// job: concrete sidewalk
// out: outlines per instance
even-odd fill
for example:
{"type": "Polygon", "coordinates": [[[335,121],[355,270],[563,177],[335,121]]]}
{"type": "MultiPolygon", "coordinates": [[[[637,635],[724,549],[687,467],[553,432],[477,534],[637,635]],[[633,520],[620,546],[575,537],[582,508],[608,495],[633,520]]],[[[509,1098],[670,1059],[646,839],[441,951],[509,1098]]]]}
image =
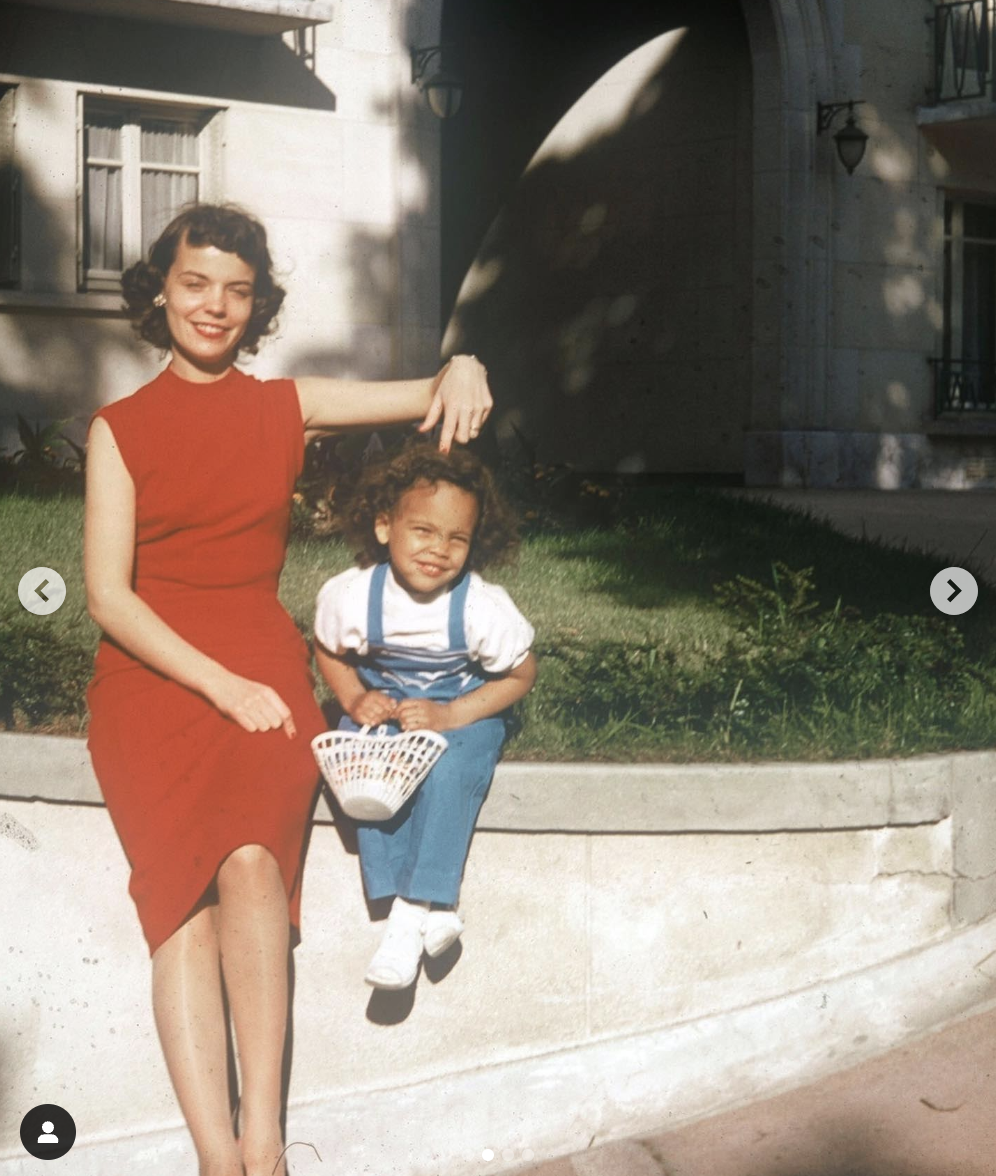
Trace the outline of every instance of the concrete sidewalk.
{"type": "Polygon", "coordinates": [[[996,491],[902,491],[778,489],[760,488],[728,491],[739,496],[769,500],[778,505],[810,513],[831,522],[835,528],[848,535],[880,539],[889,545],[922,550],[968,568],[996,583],[996,491]]]}
{"type": "Polygon", "coordinates": [[[988,1009],[925,1038],[809,1086],[680,1128],[605,1146],[565,1158],[518,1170],[517,1176],[887,1176],[993,1176],[996,1171],[996,1009],[988,1009]]]}

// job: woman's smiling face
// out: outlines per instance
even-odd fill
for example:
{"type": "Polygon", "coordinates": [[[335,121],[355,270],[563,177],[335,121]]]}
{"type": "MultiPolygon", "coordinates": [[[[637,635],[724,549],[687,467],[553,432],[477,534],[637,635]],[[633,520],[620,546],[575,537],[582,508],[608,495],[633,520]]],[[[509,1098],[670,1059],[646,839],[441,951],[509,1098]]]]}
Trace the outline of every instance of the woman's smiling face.
{"type": "Polygon", "coordinates": [[[245,332],[253,312],[255,269],[236,254],[223,251],[212,245],[191,246],[184,235],[179,244],[164,283],[166,321],[171,339],[174,369],[184,378],[196,381],[210,380],[222,376],[231,364],[237,347],[245,332]]]}
{"type": "Polygon", "coordinates": [[[397,579],[417,599],[429,599],[459,576],[467,560],[479,512],[478,503],[474,494],[451,483],[441,481],[437,483],[420,482],[403,493],[392,511],[376,518],[375,532],[379,543],[388,548],[391,565],[397,579]]]}

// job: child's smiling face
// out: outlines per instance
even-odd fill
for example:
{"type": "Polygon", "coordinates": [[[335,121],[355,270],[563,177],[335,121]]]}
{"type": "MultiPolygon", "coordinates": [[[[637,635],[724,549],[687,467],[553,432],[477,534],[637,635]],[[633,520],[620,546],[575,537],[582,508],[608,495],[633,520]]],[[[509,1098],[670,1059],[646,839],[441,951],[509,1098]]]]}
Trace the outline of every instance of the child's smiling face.
{"type": "Polygon", "coordinates": [[[378,542],[388,549],[391,565],[397,579],[417,599],[430,599],[459,576],[467,560],[479,510],[475,494],[449,483],[441,481],[436,483],[420,482],[403,493],[391,513],[377,516],[374,529],[378,542]]]}

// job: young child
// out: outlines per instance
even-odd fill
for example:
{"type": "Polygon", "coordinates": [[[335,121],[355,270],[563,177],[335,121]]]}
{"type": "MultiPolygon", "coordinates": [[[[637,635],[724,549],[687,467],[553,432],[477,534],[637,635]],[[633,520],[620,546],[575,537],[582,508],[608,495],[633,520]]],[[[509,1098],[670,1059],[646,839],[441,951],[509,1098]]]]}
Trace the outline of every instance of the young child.
{"type": "Polygon", "coordinates": [[[344,508],[346,536],[358,548],[357,567],[328,580],[318,595],[316,625],[318,666],[344,711],[340,729],[392,723],[403,730],[430,729],[446,733],[448,747],[414,795],[388,822],[359,824],[358,841],[364,888],[369,899],[394,898],[384,936],[364,978],[376,988],[403,989],[414,983],[423,950],[434,958],[454,943],[464,927],[455,907],[471,836],[506,735],[504,711],[530,691],[536,676],[531,627],[502,588],[482,581],[476,570],[500,559],[515,547],[515,528],[510,513],[497,494],[489,471],[464,448],[445,454],[415,443],[393,458],[368,468],[344,508]]]}

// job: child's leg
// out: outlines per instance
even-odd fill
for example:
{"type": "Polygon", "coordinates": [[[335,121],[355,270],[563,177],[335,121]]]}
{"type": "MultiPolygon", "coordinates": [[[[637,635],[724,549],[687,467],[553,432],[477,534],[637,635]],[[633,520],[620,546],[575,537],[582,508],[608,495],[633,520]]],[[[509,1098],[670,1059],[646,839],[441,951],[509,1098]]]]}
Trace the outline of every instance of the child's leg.
{"type": "Polygon", "coordinates": [[[394,858],[398,893],[409,899],[455,907],[472,834],[481,806],[489,788],[505,735],[505,723],[501,717],[492,717],[445,733],[449,746],[416,793],[408,822],[406,853],[404,859],[394,858]]]}
{"type": "MultiPolygon", "coordinates": [[[[435,956],[457,939],[463,926],[455,912],[446,911],[439,925],[425,923],[429,902],[455,907],[474,825],[491,781],[505,735],[505,720],[495,717],[445,733],[449,746],[412,798],[390,821],[358,824],[357,836],[364,887],[369,900],[397,895],[382,942],[368,969],[365,980],[378,988],[398,989],[408,987],[415,979],[425,931],[432,930],[425,947],[435,956]]],[[[339,726],[356,729],[347,718],[339,726]]]]}
{"type": "MultiPolygon", "coordinates": [[[[359,823],[356,830],[364,892],[370,901],[392,897],[398,893],[397,879],[409,851],[410,828],[409,821],[413,802],[409,800],[393,817],[386,821],[373,823],[359,823]]],[[[340,730],[358,731],[359,727],[347,716],[343,716],[338,725],[340,730]]]]}

